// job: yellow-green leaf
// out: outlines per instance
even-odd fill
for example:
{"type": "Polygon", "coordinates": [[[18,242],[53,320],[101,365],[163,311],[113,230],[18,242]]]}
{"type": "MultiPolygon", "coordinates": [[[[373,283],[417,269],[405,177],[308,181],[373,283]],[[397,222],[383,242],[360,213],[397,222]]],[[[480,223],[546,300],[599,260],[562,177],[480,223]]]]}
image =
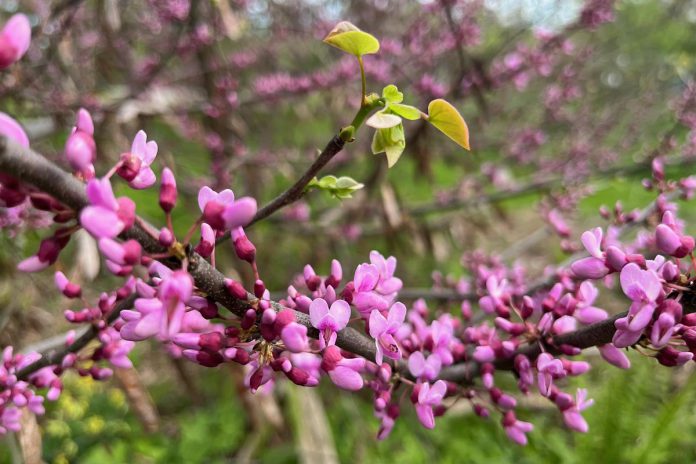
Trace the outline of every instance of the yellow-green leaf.
{"type": "Polygon", "coordinates": [[[326,43],[358,57],[364,55],[377,53],[380,47],[379,42],[374,36],[361,30],[351,23],[344,21],[336,25],[323,40],[326,43]]]}
{"type": "Polygon", "coordinates": [[[388,106],[388,110],[406,119],[411,120],[417,120],[421,118],[421,111],[417,108],[410,105],[401,104],[397,103],[390,103],[388,106]]]}
{"type": "Polygon", "coordinates": [[[442,99],[437,99],[430,102],[428,109],[428,121],[439,130],[446,135],[456,143],[466,149],[470,151],[469,138],[469,132],[467,124],[456,108],[446,101],[442,99]]]}
{"type": "Polygon", "coordinates": [[[399,159],[405,148],[405,137],[402,123],[397,126],[385,129],[379,129],[375,132],[371,146],[373,154],[378,154],[383,152],[386,154],[389,168],[393,167],[399,159]]]}

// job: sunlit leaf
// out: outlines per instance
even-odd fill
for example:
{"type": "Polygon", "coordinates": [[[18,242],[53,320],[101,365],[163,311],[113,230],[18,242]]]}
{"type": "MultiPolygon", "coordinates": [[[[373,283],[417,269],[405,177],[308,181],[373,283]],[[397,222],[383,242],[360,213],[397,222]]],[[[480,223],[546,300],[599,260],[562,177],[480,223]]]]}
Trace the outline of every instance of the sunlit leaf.
{"type": "Polygon", "coordinates": [[[469,140],[469,131],[466,122],[456,109],[451,104],[441,99],[437,99],[430,102],[428,109],[428,121],[439,130],[459,145],[468,150],[470,149],[469,140]]]}
{"type": "Polygon", "coordinates": [[[326,43],[342,50],[346,52],[359,57],[363,55],[377,53],[379,49],[379,41],[372,35],[361,30],[351,23],[344,20],[336,25],[323,40],[326,43]]]}
{"type": "Polygon", "coordinates": [[[401,123],[401,118],[396,115],[387,113],[384,111],[379,111],[372,115],[365,123],[368,126],[372,127],[376,129],[385,129],[389,128],[394,127],[401,123]]]}
{"type": "Polygon", "coordinates": [[[415,120],[420,119],[421,115],[421,111],[417,108],[413,106],[396,103],[391,103],[388,107],[390,111],[406,119],[411,120],[415,120]]]}
{"type": "Polygon", "coordinates": [[[401,103],[403,100],[403,93],[399,91],[395,85],[391,84],[383,88],[382,96],[387,102],[392,103],[401,103]]]}

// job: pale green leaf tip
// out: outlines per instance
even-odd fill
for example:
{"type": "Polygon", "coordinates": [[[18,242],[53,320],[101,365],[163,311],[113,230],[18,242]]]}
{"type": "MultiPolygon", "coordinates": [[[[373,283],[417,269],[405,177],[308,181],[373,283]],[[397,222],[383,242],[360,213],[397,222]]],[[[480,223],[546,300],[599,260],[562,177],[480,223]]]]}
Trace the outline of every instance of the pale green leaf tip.
{"type": "Polygon", "coordinates": [[[359,57],[363,55],[378,53],[380,46],[379,42],[375,37],[368,33],[361,30],[351,23],[347,21],[342,21],[335,26],[322,41],[352,55],[359,57]]]}

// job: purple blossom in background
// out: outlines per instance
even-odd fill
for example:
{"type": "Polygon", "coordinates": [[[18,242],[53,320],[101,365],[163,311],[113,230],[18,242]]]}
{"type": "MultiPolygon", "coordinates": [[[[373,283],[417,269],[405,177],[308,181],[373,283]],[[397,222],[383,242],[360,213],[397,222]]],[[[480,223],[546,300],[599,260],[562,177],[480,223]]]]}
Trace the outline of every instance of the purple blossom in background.
{"type": "Polygon", "coordinates": [[[0,112],[0,135],[7,137],[24,147],[29,147],[29,140],[27,135],[24,130],[18,122],[4,112],[0,112]]]}
{"type": "Polygon", "coordinates": [[[5,24],[0,32],[0,70],[5,69],[20,59],[25,54],[29,47],[31,39],[31,27],[28,19],[26,15],[20,13],[12,16],[5,24]]]}

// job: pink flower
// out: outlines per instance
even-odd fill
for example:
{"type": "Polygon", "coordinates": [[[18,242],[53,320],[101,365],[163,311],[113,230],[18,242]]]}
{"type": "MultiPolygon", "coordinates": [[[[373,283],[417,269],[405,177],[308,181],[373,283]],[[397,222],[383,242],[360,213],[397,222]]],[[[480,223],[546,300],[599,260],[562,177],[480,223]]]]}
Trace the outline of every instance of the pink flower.
{"type": "Polygon", "coordinates": [[[581,239],[583,245],[589,254],[594,257],[599,259],[603,259],[603,254],[601,250],[601,246],[603,237],[603,232],[601,228],[597,227],[591,230],[586,231],[582,234],[581,239]]]}
{"type": "Polygon", "coordinates": [[[322,298],[316,298],[310,305],[309,309],[310,319],[313,326],[320,330],[319,342],[321,350],[327,346],[334,345],[337,337],[337,332],[345,328],[349,320],[351,312],[350,307],[344,300],[337,300],[332,303],[330,309],[327,302],[322,298]]]}
{"type": "Polygon", "coordinates": [[[622,369],[629,369],[631,364],[630,361],[624,352],[616,347],[612,344],[606,344],[598,346],[600,354],[604,360],[613,365],[622,369]]]}
{"type": "Polygon", "coordinates": [[[81,295],[81,287],[78,285],[69,281],[63,272],[59,271],[55,273],[54,280],[56,286],[66,297],[71,298],[79,298],[81,295]]]}
{"type": "Polygon", "coordinates": [[[393,336],[404,322],[406,312],[406,308],[402,303],[398,302],[392,305],[386,318],[377,310],[373,310],[370,315],[369,324],[369,329],[370,335],[376,340],[376,363],[381,366],[383,359],[383,355],[396,360],[401,358],[401,352],[393,336]]]}
{"type": "Polygon", "coordinates": [[[0,135],[7,137],[22,146],[28,148],[30,144],[27,135],[19,123],[14,119],[5,113],[0,112],[0,135]]]}
{"type": "Polygon", "coordinates": [[[294,353],[300,353],[309,350],[309,342],[307,336],[307,327],[296,322],[291,322],[285,325],[281,331],[281,338],[287,349],[294,353]]]}
{"type": "Polygon", "coordinates": [[[655,235],[656,245],[660,251],[669,255],[679,258],[683,258],[692,252],[694,248],[694,240],[692,236],[682,235],[666,224],[662,223],[657,226],[655,235]]]}
{"type": "Polygon", "coordinates": [[[540,393],[544,396],[548,396],[554,379],[565,377],[565,372],[561,360],[552,358],[554,357],[547,353],[541,353],[537,359],[538,383],[540,393]]]}
{"type": "Polygon", "coordinates": [[[133,225],[135,218],[135,206],[131,199],[123,197],[116,200],[109,179],[91,179],[86,186],[86,192],[91,205],[83,209],[80,215],[80,224],[91,234],[97,238],[113,238],[133,225]]]}
{"type": "Polygon", "coordinates": [[[31,26],[26,15],[20,13],[12,16],[7,22],[0,33],[0,69],[5,69],[20,59],[25,54],[29,47],[31,39],[31,26]]]}
{"type": "Polygon", "coordinates": [[[588,430],[587,423],[580,413],[594,404],[593,399],[586,399],[588,390],[579,388],[577,391],[575,401],[571,396],[566,393],[558,393],[554,401],[562,412],[565,423],[571,429],[585,434],[588,430]]]}
{"type": "Polygon", "coordinates": [[[584,324],[591,324],[606,319],[608,316],[605,310],[592,306],[599,293],[596,287],[590,281],[584,281],[580,286],[577,292],[577,296],[579,301],[576,309],[573,315],[578,321],[584,324]]]}
{"type": "Polygon", "coordinates": [[[662,294],[662,285],[656,273],[651,270],[642,270],[636,263],[629,263],[621,271],[620,278],[621,286],[624,292],[632,301],[628,315],[619,319],[614,323],[617,330],[613,338],[613,343],[617,348],[621,348],[632,345],[640,339],[642,332],[650,323],[657,305],[656,301],[662,294]]]}
{"type": "Polygon", "coordinates": [[[145,132],[141,130],[137,132],[132,144],[131,151],[121,155],[121,165],[117,171],[118,174],[127,181],[132,188],[137,189],[144,189],[153,185],[156,181],[156,176],[150,166],[157,154],[158,148],[156,141],[147,141],[147,136],[145,132]]]}
{"type": "Polygon", "coordinates": [[[257,210],[257,203],[252,197],[244,197],[236,200],[232,190],[227,189],[218,193],[206,186],[199,191],[198,202],[204,221],[214,229],[219,231],[223,231],[234,228],[246,226],[253,218],[257,210]]]}
{"type": "Polygon", "coordinates": [[[92,119],[89,113],[84,108],[80,108],[77,115],[76,124],[66,142],[64,152],[67,160],[74,171],[81,174],[86,179],[91,179],[94,175],[94,168],[93,164],[96,157],[96,145],[93,137],[94,131],[94,127],[92,119]]]}
{"type": "Polygon", "coordinates": [[[508,437],[515,442],[523,446],[527,444],[527,439],[526,434],[532,431],[534,427],[531,423],[517,420],[517,419],[513,411],[508,411],[503,415],[502,424],[508,437]]]}
{"type": "Polygon", "coordinates": [[[609,273],[609,269],[605,265],[603,260],[591,257],[586,257],[576,261],[571,264],[571,269],[578,279],[591,279],[595,280],[603,278],[609,273]]]}
{"type": "Polygon", "coordinates": [[[334,384],[343,389],[354,391],[360,390],[363,386],[363,380],[360,373],[365,367],[365,358],[344,358],[341,354],[339,349],[334,345],[330,345],[324,350],[321,368],[326,371],[334,384]]]}
{"type": "Polygon", "coordinates": [[[408,357],[408,366],[409,370],[414,377],[429,381],[435,380],[441,369],[442,363],[439,357],[435,354],[430,354],[426,359],[421,351],[415,351],[408,357]]]}
{"type": "Polygon", "coordinates": [[[398,278],[394,277],[394,273],[396,268],[397,262],[396,258],[392,257],[386,258],[378,252],[374,250],[370,252],[370,261],[378,270],[380,277],[379,281],[376,287],[377,291],[382,294],[387,295],[397,292],[402,288],[402,281],[398,278]]]}
{"type": "Polygon", "coordinates": [[[425,428],[432,429],[435,425],[433,407],[440,405],[448,388],[443,380],[439,380],[432,385],[425,383],[419,384],[420,388],[418,394],[417,402],[415,406],[416,412],[419,420],[425,428]]]}

